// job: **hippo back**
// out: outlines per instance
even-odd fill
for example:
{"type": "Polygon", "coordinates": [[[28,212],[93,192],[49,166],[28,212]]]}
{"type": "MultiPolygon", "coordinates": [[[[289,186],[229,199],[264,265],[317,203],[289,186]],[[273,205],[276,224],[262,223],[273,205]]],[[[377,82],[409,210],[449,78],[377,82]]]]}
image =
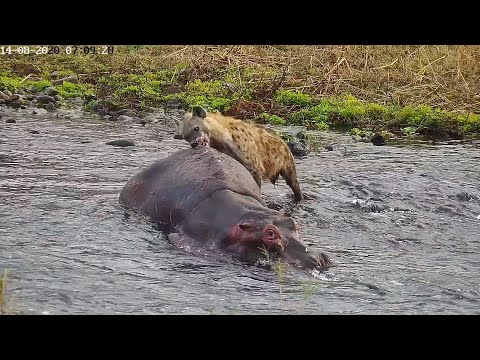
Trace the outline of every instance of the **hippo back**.
{"type": "Polygon", "coordinates": [[[143,213],[155,221],[175,224],[179,222],[202,201],[217,191],[227,189],[239,194],[251,197],[263,204],[260,189],[251,175],[244,166],[234,159],[210,147],[199,146],[195,148],[182,149],[165,158],[158,160],[148,168],[141,171],[127,182],[123,188],[119,198],[121,204],[130,209],[143,213]]]}

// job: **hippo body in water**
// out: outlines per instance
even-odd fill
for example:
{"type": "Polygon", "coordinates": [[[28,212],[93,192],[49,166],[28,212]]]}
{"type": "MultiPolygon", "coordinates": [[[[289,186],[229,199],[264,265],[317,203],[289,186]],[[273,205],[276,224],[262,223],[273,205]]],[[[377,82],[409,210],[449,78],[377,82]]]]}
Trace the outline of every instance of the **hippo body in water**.
{"type": "Polygon", "coordinates": [[[145,215],[155,222],[171,225],[173,231],[168,236],[169,241],[176,246],[191,252],[205,253],[211,251],[224,251],[243,261],[254,262],[265,257],[265,249],[274,258],[282,258],[288,263],[304,269],[321,269],[327,267],[330,262],[327,256],[309,249],[299,238],[296,223],[291,217],[286,217],[284,212],[268,208],[263,202],[260,189],[251,174],[236,160],[210,147],[199,146],[178,151],[170,156],[159,160],[130,179],[122,189],[119,199],[120,203],[127,208],[145,215]]]}

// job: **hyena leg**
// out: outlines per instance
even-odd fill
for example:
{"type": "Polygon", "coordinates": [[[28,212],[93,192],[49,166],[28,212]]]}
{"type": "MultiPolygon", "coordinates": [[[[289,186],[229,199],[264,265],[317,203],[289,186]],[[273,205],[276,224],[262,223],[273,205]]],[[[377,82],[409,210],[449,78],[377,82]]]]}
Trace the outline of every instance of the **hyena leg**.
{"type": "Polygon", "coordinates": [[[270,181],[274,186],[276,183],[276,182],[278,179],[279,174],[276,175],[271,178],[270,177],[270,181]]]}
{"type": "Polygon", "coordinates": [[[261,190],[262,177],[260,172],[251,162],[247,160],[243,154],[238,148],[235,143],[227,141],[224,144],[224,148],[222,149],[226,155],[228,155],[236,160],[242,164],[250,173],[261,190]]]}
{"type": "Polygon", "coordinates": [[[295,200],[297,202],[303,199],[303,195],[300,188],[297,176],[295,171],[287,170],[283,170],[279,173],[285,180],[287,184],[292,190],[294,194],[295,200]]]}

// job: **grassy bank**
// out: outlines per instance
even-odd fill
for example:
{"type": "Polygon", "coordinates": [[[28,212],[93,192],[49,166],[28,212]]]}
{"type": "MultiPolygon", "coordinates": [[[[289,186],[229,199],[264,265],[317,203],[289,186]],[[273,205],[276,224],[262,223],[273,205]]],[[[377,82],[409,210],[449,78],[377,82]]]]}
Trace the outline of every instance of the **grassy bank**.
{"type": "Polygon", "coordinates": [[[6,294],[7,286],[7,273],[6,269],[2,275],[1,274],[0,281],[0,315],[8,313],[7,308],[6,294]]]}
{"type": "Polygon", "coordinates": [[[117,46],[113,54],[65,55],[64,47],[60,47],[60,55],[13,55],[0,57],[0,88],[6,88],[12,92],[33,87],[43,89],[53,84],[52,71],[56,78],[77,75],[75,83],[66,81],[56,87],[63,99],[84,97],[87,109],[94,103],[93,96],[110,99],[112,106],[138,108],[146,106],[161,106],[178,101],[185,109],[195,104],[242,118],[277,124],[294,124],[305,125],[310,129],[341,129],[355,132],[387,130],[402,135],[424,135],[458,137],[480,134],[480,66],[480,46],[117,46]]]}

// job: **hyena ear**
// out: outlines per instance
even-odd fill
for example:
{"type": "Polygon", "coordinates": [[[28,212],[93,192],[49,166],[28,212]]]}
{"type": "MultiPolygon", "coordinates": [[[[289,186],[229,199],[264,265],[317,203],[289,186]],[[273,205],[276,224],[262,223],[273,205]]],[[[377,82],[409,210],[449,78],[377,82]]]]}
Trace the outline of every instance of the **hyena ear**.
{"type": "Polygon", "coordinates": [[[177,132],[181,132],[181,128],[183,123],[183,121],[175,118],[173,118],[173,119],[177,132]]]}
{"type": "Polygon", "coordinates": [[[194,116],[200,117],[204,119],[207,115],[206,111],[203,107],[199,106],[194,106],[192,112],[194,116]]]}

